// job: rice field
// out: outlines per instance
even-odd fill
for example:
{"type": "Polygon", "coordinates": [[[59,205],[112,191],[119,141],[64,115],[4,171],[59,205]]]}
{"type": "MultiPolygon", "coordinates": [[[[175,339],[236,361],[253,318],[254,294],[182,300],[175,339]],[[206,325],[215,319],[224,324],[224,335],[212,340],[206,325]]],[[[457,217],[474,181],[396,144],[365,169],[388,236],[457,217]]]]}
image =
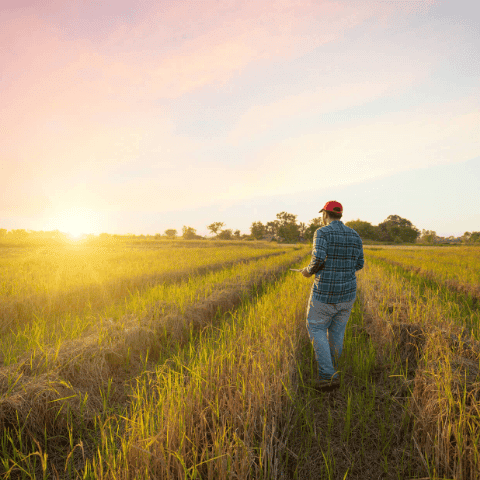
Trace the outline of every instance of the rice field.
{"type": "Polygon", "coordinates": [[[310,385],[318,370],[305,325],[306,307],[312,281],[288,269],[307,266],[311,252],[310,246],[286,246],[252,242],[181,242],[149,241],[128,245],[122,242],[79,246],[3,246],[6,255],[0,254],[1,287],[0,446],[0,475],[2,479],[371,479],[479,479],[480,393],[478,329],[480,310],[475,294],[479,282],[474,271],[480,257],[479,248],[383,248],[365,246],[365,268],[357,274],[357,298],[347,327],[340,365],[341,387],[336,391],[319,393],[310,385]]]}

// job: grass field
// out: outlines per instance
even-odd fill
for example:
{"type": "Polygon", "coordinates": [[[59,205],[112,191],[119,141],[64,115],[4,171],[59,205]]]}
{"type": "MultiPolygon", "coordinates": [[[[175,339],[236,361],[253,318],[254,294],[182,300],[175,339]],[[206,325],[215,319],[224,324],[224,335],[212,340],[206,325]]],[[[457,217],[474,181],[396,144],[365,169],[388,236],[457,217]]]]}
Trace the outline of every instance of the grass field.
{"type": "Polygon", "coordinates": [[[341,388],[330,393],[318,393],[309,386],[316,373],[316,364],[305,326],[305,309],[312,281],[288,269],[307,265],[311,247],[274,245],[257,242],[181,242],[153,241],[132,243],[111,242],[81,245],[0,245],[2,354],[0,372],[0,478],[81,479],[346,479],[473,479],[480,478],[479,353],[478,248],[386,248],[365,246],[366,267],[357,274],[358,294],[347,328],[340,365],[341,388]]]}

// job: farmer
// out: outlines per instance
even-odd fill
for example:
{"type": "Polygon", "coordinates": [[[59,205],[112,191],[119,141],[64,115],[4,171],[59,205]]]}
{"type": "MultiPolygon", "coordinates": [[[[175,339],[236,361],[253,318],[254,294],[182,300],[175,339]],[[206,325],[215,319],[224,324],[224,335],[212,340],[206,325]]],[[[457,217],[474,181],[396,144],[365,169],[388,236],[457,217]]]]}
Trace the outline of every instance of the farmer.
{"type": "Polygon", "coordinates": [[[343,346],[343,342],[346,325],[350,315],[356,295],[356,271],[362,269],[364,264],[363,248],[361,239],[356,231],[344,225],[340,220],[343,213],[343,206],[338,201],[328,201],[319,213],[323,214],[323,227],[317,229],[314,235],[312,257],[310,264],[300,272],[307,278],[315,274],[315,278],[309,300],[307,311],[307,329],[313,344],[316,358],[318,365],[320,378],[315,379],[315,387],[320,390],[328,391],[340,386],[339,374],[336,370],[343,346]]]}

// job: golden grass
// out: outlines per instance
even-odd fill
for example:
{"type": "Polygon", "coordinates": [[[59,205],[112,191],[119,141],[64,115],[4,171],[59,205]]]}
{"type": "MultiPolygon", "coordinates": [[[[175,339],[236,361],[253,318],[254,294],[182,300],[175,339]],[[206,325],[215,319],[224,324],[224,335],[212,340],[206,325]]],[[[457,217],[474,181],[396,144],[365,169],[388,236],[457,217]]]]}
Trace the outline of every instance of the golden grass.
{"type": "Polygon", "coordinates": [[[105,411],[105,396],[108,391],[109,403],[123,404],[127,399],[123,383],[141,373],[149,359],[164,359],[183,346],[193,333],[209,325],[218,316],[233,309],[249,296],[254,295],[262,285],[274,280],[290,263],[305,255],[294,251],[284,256],[265,259],[254,266],[247,264],[238,266],[237,275],[203,301],[191,305],[182,313],[176,312],[163,316],[148,314],[142,318],[131,315],[124,316],[121,323],[106,323],[97,331],[86,337],[64,343],[57,349],[47,349],[43,353],[27,356],[18,363],[0,369],[0,423],[4,428],[19,424],[24,426],[32,439],[38,439],[45,435],[53,436],[55,432],[65,434],[66,428],[79,422],[90,427],[97,417],[105,411]]]}
{"type": "Polygon", "coordinates": [[[480,478],[480,462],[478,442],[480,431],[478,407],[480,384],[479,368],[480,354],[480,344],[465,326],[474,322],[478,325],[480,312],[462,309],[457,304],[439,296],[437,291],[419,281],[409,283],[401,273],[380,264],[368,262],[369,252],[365,271],[360,278],[361,299],[368,314],[369,332],[382,347],[382,357],[393,349],[400,352],[401,359],[408,363],[410,375],[414,377],[411,410],[416,419],[414,431],[415,439],[430,473],[436,478],[443,475],[447,478],[464,479],[480,478]]]}
{"type": "MultiPolygon", "coordinates": [[[[0,359],[4,364],[15,363],[22,352],[34,349],[43,349],[47,346],[57,346],[64,340],[77,338],[107,318],[122,316],[126,312],[138,315],[140,308],[144,308],[145,298],[155,296],[157,305],[173,296],[178,299],[180,289],[186,294],[192,291],[185,288],[184,283],[209,272],[219,272],[221,276],[236,264],[283,254],[294,249],[263,248],[257,249],[247,246],[238,248],[222,247],[217,250],[210,248],[189,248],[188,255],[167,249],[148,251],[132,251],[120,246],[118,250],[105,255],[100,251],[92,252],[81,248],[81,259],[66,255],[65,263],[55,272],[51,257],[42,258],[38,252],[31,254],[33,266],[27,262],[29,257],[9,263],[11,270],[15,267],[20,278],[10,280],[20,293],[15,296],[1,297],[0,318],[8,319],[1,325],[4,334],[0,337],[0,359]],[[46,269],[42,282],[50,287],[51,291],[36,295],[29,294],[33,287],[28,282],[36,283],[41,273],[41,267],[46,269]],[[68,284],[70,289],[60,290],[55,285],[56,278],[60,284],[68,284]],[[87,267],[85,262],[93,262],[97,268],[87,267]],[[93,276],[98,283],[91,284],[93,276]],[[170,285],[181,283],[178,288],[170,285]]],[[[224,279],[210,276],[209,281],[214,284],[224,279]]]]}
{"type": "Polygon", "coordinates": [[[164,479],[277,479],[454,478],[458,480],[479,479],[480,346],[464,325],[478,320],[478,310],[465,308],[418,276],[407,276],[383,263],[370,261],[366,248],[366,268],[358,274],[358,299],[348,326],[340,365],[341,389],[327,394],[316,394],[308,385],[317,372],[305,327],[305,309],[311,282],[297,274],[282,275],[286,267],[308,253],[307,249],[231,267],[229,273],[209,272],[174,285],[168,296],[165,288],[153,284],[133,295],[115,317],[107,318],[82,336],[26,355],[20,363],[0,369],[0,421],[4,427],[0,445],[2,478],[164,479]]]}
{"type": "Polygon", "coordinates": [[[386,261],[393,265],[401,266],[419,275],[424,276],[461,293],[469,295],[476,299],[476,303],[480,302],[480,247],[454,247],[450,248],[434,247],[383,248],[374,248],[370,249],[367,247],[368,256],[386,261]]]}
{"type": "Polygon", "coordinates": [[[310,286],[308,282],[299,281],[299,276],[289,275],[281,286],[275,285],[253,305],[234,313],[219,331],[212,327],[203,332],[194,351],[176,358],[167,365],[159,366],[149,375],[139,379],[127,417],[125,433],[119,438],[120,445],[113,449],[111,442],[116,441],[105,431],[102,457],[96,456],[86,468],[90,478],[140,479],[145,478],[203,478],[207,479],[254,478],[281,478],[282,466],[279,462],[280,454],[285,448],[282,438],[286,432],[289,393],[296,370],[295,351],[300,330],[299,323],[303,323],[305,304],[310,286]]]}

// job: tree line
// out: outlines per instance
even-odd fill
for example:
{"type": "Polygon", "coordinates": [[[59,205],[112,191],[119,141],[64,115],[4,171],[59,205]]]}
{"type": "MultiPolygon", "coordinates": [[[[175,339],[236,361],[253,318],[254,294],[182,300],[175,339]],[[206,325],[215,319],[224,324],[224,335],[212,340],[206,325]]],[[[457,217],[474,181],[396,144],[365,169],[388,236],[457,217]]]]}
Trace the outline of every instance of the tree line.
{"type": "MultiPolygon", "coordinates": [[[[355,230],[363,240],[369,240],[388,243],[413,243],[417,242],[434,244],[439,243],[461,243],[465,244],[480,243],[480,232],[466,232],[460,237],[451,236],[447,238],[438,236],[435,231],[417,229],[410,220],[403,218],[398,215],[390,215],[382,222],[377,225],[373,225],[369,222],[358,219],[346,222],[345,225],[355,230]]],[[[303,222],[297,222],[297,215],[286,212],[276,213],[276,219],[265,223],[258,221],[252,223],[250,229],[250,235],[242,235],[240,230],[223,229],[225,222],[215,222],[207,226],[214,239],[237,239],[274,240],[285,243],[308,242],[313,241],[313,237],[316,230],[323,226],[323,220],[319,217],[310,220],[307,224],[303,222]]],[[[184,226],[182,232],[182,239],[199,239],[204,238],[197,235],[195,228],[184,226]]],[[[169,229],[164,232],[165,237],[173,238],[177,237],[177,230],[169,229]]]]}
{"type": "MultiPolygon", "coordinates": [[[[213,238],[221,240],[272,240],[284,243],[311,242],[316,230],[323,226],[323,220],[319,217],[310,220],[307,224],[303,222],[297,222],[297,215],[286,212],[276,213],[276,219],[265,223],[258,221],[251,223],[250,234],[241,234],[240,230],[224,229],[225,222],[214,222],[207,227],[213,238]]],[[[430,244],[445,243],[480,244],[480,232],[466,232],[460,237],[451,236],[447,238],[438,236],[434,230],[419,230],[409,220],[396,215],[391,215],[377,226],[359,219],[345,222],[345,225],[355,230],[363,240],[369,240],[388,243],[413,243],[417,242],[430,244]]],[[[69,236],[57,230],[51,231],[36,231],[21,229],[9,230],[0,227],[0,239],[62,239],[69,236]]],[[[100,238],[112,237],[117,238],[127,237],[146,238],[161,238],[174,239],[179,236],[177,229],[166,229],[164,234],[146,235],[137,236],[133,234],[120,235],[104,233],[99,234],[100,238]]],[[[189,226],[183,226],[181,238],[187,240],[202,239],[206,238],[196,234],[198,230],[189,226]]]]}

